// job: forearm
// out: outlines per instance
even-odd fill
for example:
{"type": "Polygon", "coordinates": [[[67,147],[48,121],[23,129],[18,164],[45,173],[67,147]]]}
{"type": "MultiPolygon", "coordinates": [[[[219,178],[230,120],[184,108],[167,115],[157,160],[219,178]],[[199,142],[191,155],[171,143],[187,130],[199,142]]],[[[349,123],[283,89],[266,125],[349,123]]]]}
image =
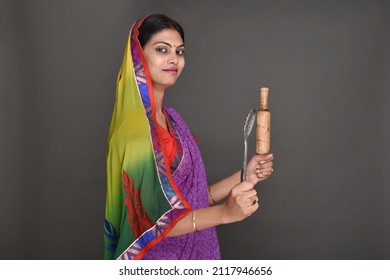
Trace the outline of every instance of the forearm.
{"type": "MultiPolygon", "coordinates": [[[[175,236],[197,231],[203,230],[207,228],[229,223],[240,221],[250,216],[259,207],[257,194],[255,189],[253,183],[245,181],[230,188],[228,197],[223,204],[194,210],[177,222],[177,223],[167,235],[168,236],[175,236]]],[[[236,173],[221,181],[226,180],[225,183],[234,181],[239,174],[236,173]]]]}
{"type": "Polygon", "coordinates": [[[217,202],[222,200],[227,197],[230,191],[234,186],[240,182],[240,171],[237,171],[231,175],[209,186],[210,192],[212,196],[214,201],[217,202]]]}
{"type": "Polygon", "coordinates": [[[198,209],[191,211],[188,215],[187,215],[177,222],[177,223],[167,235],[169,237],[176,236],[196,231],[199,231],[207,228],[216,226],[222,224],[224,224],[228,222],[224,214],[224,205],[219,205],[211,207],[198,209]],[[195,220],[194,217],[194,212],[195,210],[195,220]],[[194,228],[194,220],[195,222],[195,228],[194,228]]]}

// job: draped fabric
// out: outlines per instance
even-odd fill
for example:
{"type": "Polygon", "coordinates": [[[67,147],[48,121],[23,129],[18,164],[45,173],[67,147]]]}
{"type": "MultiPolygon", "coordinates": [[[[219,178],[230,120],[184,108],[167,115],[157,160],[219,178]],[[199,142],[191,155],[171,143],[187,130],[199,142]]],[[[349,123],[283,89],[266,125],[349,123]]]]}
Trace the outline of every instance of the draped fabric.
{"type": "MultiPolygon", "coordinates": [[[[177,147],[175,137],[173,132],[173,128],[169,125],[169,121],[168,123],[168,130],[167,130],[163,128],[159,125],[161,129],[160,129],[162,133],[162,145],[164,145],[165,146],[168,153],[168,156],[169,162],[171,165],[174,161],[176,157],[177,151],[177,147]]],[[[167,114],[165,112],[166,119],[168,119],[169,118],[167,114]]]]}
{"type": "Polygon", "coordinates": [[[107,155],[107,190],[104,232],[104,259],[220,259],[220,252],[215,227],[174,237],[166,237],[167,234],[178,221],[195,209],[208,207],[207,185],[204,167],[199,150],[189,129],[179,114],[173,109],[163,107],[174,136],[176,153],[170,157],[170,150],[163,143],[163,128],[157,124],[155,104],[151,80],[142,50],[137,38],[139,26],[143,23],[140,19],[131,29],[124,56],[117,80],[116,100],[109,132],[107,155]]]}

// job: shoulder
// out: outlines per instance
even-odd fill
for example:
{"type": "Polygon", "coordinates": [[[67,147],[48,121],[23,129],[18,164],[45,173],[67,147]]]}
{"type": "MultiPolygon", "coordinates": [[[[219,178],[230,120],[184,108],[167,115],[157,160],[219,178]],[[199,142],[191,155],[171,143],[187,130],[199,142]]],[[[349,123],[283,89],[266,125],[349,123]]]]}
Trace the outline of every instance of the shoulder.
{"type": "Polygon", "coordinates": [[[168,107],[164,107],[164,110],[167,112],[168,116],[172,118],[175,122],[180,121],[180,122],[184,122],[184,120],[182,116],[173,108],[168,107]]]}
{"type": "Polygon", "coordinates": [[[167,113],[171,119],[174,123],[176,128],[180,130],[180,131],[184,131],[188,132],[188,136],[189,134],[195,141],[198,145],[198,140],[195,134],[193,134],[182,117],[175,109],[167,107],[164,107],[164,109],[167,113]]]}
{"type": "Polygon", "coordinates": [[[164,109],[167,113],[170,119],[174,123],[175,127],[180,129],[181,130],[189,130],[189,129],[186,123],[182,117],[175,109],[167,107],[164,107],[164,109]]]}
{"type": "Polygon", "coordinates": [[[175,109],[170,107],[165,107],[164,105],[163,109],[168,113],[168,115],[174,114],[174,115],[176,114],[180,116],[180,115],[175,109]]]}

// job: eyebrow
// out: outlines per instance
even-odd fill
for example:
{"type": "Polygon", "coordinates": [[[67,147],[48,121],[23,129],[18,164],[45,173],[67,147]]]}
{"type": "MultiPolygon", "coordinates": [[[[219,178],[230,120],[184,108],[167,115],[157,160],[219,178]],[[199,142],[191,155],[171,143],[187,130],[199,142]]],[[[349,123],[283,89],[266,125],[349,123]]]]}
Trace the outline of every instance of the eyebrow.
{"type": "MultiPolygon", "coordinates": [[[[160,44],[164,44],[172,48],[172,45],[168,43],[163,41],[160,41],[155,43],[152,45],[160,44]]],[[[184,44],[180,44],[182,45],[177,46],[177,48],[182,47],[184,47],[184,44]]]]}

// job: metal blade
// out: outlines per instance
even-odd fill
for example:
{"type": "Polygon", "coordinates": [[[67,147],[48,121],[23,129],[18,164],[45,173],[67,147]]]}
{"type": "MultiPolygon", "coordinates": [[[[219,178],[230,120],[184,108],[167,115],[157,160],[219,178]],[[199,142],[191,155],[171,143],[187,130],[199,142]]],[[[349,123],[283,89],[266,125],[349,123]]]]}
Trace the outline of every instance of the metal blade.
{"type": "Polygon", "coordinates": [[[247,157],[247,139],[250,134],[252,130],[256,114],[257,110],[254,108],[252,108],[248,114],[244,124],[244,158],[241,171],[241,182],[245,180],[246,178],[247,157]]]}
{"type": "Polygon", "coordinates": [[[254,108],[252,108],[248,114],[244,124],[244,139],[247,139],[251,132],[253,127],[257,110],[254,108]]]}

